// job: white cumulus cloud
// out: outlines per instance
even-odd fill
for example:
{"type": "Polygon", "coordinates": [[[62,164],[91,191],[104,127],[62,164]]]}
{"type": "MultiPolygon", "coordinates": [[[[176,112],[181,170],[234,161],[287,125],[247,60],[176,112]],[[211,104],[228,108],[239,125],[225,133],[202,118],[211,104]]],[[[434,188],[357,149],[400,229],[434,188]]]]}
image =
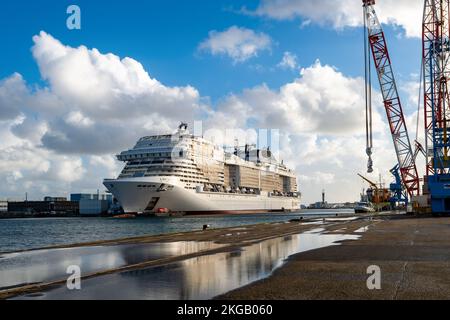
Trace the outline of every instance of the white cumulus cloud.
{"type": "Polygon", "coordinates": [[[101,187],[102,178],[115,176],[122,165],[113,165],[109,157],[134,144],[139,137],[150,134],[172,132],[181,121],[191,121],[209,110],[203,103],[197,90],[189,85],[182,87],[168,87],[151,77],[139,62],[130,58],[120,58],[116,55],[81,46],[76,48],[64,45],[45,31],[33,37],[34,45],[31,52],[47,85],[27,84],[21,75],[16,73],[0,81],[0,179],[11,182],[0,187],[0,195],[4,197],[22,194],[26,188],[31,196],[44,194],[52,191],[56,193],[69,192],[74,188],[94,190],[101,187]]]}
{"type": "MultiPolygon", "coordinates": [[[[247,13],[279,20],[290,20],[301,17],[303,26],[313,23],[324,26],[330,26],[337,29],[341,29],[347,27],[356,27],[362,25],[362,1],[358,0],[317,0],[313,1],[309,0],[261,0],[256,10],[252,11],[244,8],[247,13]]],[[[404,29],[408,37],[421,37],[421,25],[423,10],[423,1],[415,0],[384,0],[382,1],[377,1],[376,8],[381,22],[395,25],[404,29]]]]}
{"type": "Polygon", "coordinates": [[[272,43],[271,37],[263,33],[258,33],[252,30],[241,27],[233,26],[226,30],[221,32],[215,30],[210,32],[208,38],[199,45],[199,49],[202,51],[206,51],[214,55],[224,55],[228,56],[236,63],[247,61],[251,58],[258,56],[258,53],[265,50],[270,50],[272,43]]]}
{"type": "Polygon", "coordinates": [[[285,52],[281,61],[277,66],[283,69],[288,69],[295,70],[297,67],[298,66],[297,57],[296,55],[290,52],[285,52]]]}
{"type": "MultiPolygon", "coordinates": [[[[356,133],[362,133],[364,118],[363,108],[364,104],[364,82],[362,78],[355,78],[347,77],[334,68],[328,65],[322,65],[318,60],[314,65],[302,69],[298,78],[293,81],[282,86],[277,90],[270,89],[265,84],[244,90],[241,94],[230,96],[222,105],[213,117],[222,118],[221,113],[231,109],[230,114],[236,114],[238,118],[232,122],[241,125],[243,120],[250,121],[259,127],[268,128],[283,128],[291,132],[314,133],[333,135],[352,135],[356,133]]],[[[374,121],[379,124],[383,123],[381,117],[376,115],[374,121]]]]}
{"type": "Polygon", "coordinates": [[[180,120],[178,115],[185,114],[188,121],[203,112],[198,91],[191,86],[179,87],[167,87],[149,75],[140,63],[130,58],[120,58],[112,53],[102,54],[96,49],[89,49],[83,46],[76,48],[66,46],[46,32],[42,32],[34,38],[33,55],[39,66],[42,76],[49,84],[49,88],[41,88],[35,92],[22,88],[22,95],[35,101],[34,106],[40,113],[45,113],[48,123],[48,130],[42,138],[43,145],[51,150],[78,153],[87,153],[112,151],[132,143],[135,135],[147,131],[167,130],[180,120]]]}
{"type": "MultiPolygon", "coordinates": [[[[326,188],[329,202],[348,201],[357,201],[363,187],[367,187],[356,174],[365,172],[367,163],[364,118],[364,79],[347,77],[335,68],[318,62],[313,65],[303,69],[295,80],[284,85],[277,89],[272,89],[263,84],[230,96],[221,103],[217,110],[210,118],[210,126],[219,127],[225,123],[239,127],[248,127],[280,129],[280,157],[290,166],[296,169],[300,180],[300,188],[307,203],[319,201],[322,189],[326,188]]],[[[375,171],[370,177],[378,182],[378,174],[382,175],[388,184],[391,180],[389,170],[397,162],[385,118],[380,95],[376,93],[374,97],[375,104],[374,121],[375,144],[374,155],[375,171]]]]}

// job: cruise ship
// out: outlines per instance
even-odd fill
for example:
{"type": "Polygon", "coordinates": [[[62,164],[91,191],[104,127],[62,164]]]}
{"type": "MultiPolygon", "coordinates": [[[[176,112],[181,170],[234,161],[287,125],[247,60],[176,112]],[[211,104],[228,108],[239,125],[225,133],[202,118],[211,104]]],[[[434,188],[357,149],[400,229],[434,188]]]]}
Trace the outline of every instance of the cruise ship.
{"type": "Polygon", "coordinates": [[[226,148],[217,145],[203,138],[190,134],[187,124],[181,124],[174,134],[142,137],[132,149],[123,152],[116,158],[126,164],[118,179],[104,179],[104,185],[120,203],[126,213],[166,215],[191,215],[238,214],[294,211],[300,209],[301,195],[298,191],[296,174],[282,162],[277,162],[270,149],[260,150],[248,145],[243,148],[235,147],[234,151],[227,152],[226,148]]]}

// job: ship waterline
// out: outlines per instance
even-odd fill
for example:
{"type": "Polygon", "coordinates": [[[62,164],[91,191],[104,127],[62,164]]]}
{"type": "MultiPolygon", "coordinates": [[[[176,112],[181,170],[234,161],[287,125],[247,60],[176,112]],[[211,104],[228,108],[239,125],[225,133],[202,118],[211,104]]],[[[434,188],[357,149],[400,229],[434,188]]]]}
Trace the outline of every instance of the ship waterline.
{"type": "Polygon", "coordinates": [[[171,212],[177,212],[187,214],[222,214],[245,213],[256,213],[299,210],[300,204],[300,199],[292,197],[271,197],[267,194],[263,195],[233,194],[210,192],[192,192],[173,182],[177,179],[163,177],[159,177],[145,179],[141,178],[135,178],[119,180],[105,180],[104,184],[114,195],[119,200],[125,212],[132,213],[155,212],[162,208],[167,209],[171,212]]]}
{"type": "Polygon", "coordinates": [[[160,213],[205,214],[260,213],[266,212],[292,211],[300,209],[300,197],[294,172],[275,159],[270,150],[251,150],[249,145],[245,146],[245,152],[241,152],[236,146],[234,153],[228,153],[222,148],[202,138],[190,135],[186,125],[181,125],[178,131],[172,135],[155,136],[141,138],[133,149],[121,153],[117,158],[127,164],[117,179],[106,179],[103,184],[117,199],[126,213],[160,213]]]}

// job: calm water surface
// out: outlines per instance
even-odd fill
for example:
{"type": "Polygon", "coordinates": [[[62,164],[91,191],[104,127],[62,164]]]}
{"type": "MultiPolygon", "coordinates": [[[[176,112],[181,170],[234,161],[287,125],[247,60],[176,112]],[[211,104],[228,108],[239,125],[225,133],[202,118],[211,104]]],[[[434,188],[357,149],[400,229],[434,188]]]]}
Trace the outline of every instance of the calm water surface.
{"type": "Polygon", "coordinates": [[[287,221],[294,218],[330,215],[342,215],[351,214],[352,210],[327,210],[323,211],[305,211],[289,214],[264,214],[229,216],[203,217],[161,218],[142,218],[127,220],[104,218],[68,218],[32,219],[14,219],[0,220],[0,252],[10,252],[50,246],[105,240],[109,240],[147,235],[151,235],[192,231],[201,229],[204,224],[208,224],[213,228],[221,228],[283,221],[287,221]]]}

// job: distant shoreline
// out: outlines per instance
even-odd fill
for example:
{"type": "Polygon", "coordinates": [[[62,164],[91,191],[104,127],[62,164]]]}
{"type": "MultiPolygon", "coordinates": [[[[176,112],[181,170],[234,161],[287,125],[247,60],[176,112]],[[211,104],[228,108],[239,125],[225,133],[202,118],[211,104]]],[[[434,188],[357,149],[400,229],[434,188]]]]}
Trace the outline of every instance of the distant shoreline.
{"type": "Polygon", "coordinates": [[[42,214],[38,214],[31,216],[23,214],[19,214],[15,213],[10,214],[6,213],[7,214],[1,214],[0,216],[0,220],[7,219],[37,219],[58,218],[80,218],[84,216],[78,215],[58,215],[42,214]]]}
{"type": "MultiPolygon", "coordinates": [[[[0,220],[7,219],[40,219],[63,218],[112,218],[115,216],[109,215],[98,215],[62,214],[37,213],[34,215],[28,215],[24,213],[2,213],[0,216],[0,220]]],[[[337,209],[329,208],[319,209],[313,208],[315,209],[299,209],[301,210],[289,213],[293,214],[303,214],[307,215],[309,211],[310,212],[319,212],[317,211],[328,212],[350,211],[354,208],[335,208],[337,209]]],[[[182,217],[195,217],[193,218],[204,217],[206,218],[211,217],[240,216],[253,215],[251,214],[216,214],[212,215],[193,215],[179,216],[182,217]]],[[[140,215],[135,218],[161,218],[154,215],[140,215]]],[[[290,214],[286,212],[271,212],[269,213],[260,213],[261,215],[270,214],[290,214]]],[[[343,212],[343,214],[351,214],[348,212],[343,212]]],[[[178,216],[171,216],[172,218],[176,218],[178,216]]],[[[254,214],[259,216],[259,213],[254,214]]]]}

